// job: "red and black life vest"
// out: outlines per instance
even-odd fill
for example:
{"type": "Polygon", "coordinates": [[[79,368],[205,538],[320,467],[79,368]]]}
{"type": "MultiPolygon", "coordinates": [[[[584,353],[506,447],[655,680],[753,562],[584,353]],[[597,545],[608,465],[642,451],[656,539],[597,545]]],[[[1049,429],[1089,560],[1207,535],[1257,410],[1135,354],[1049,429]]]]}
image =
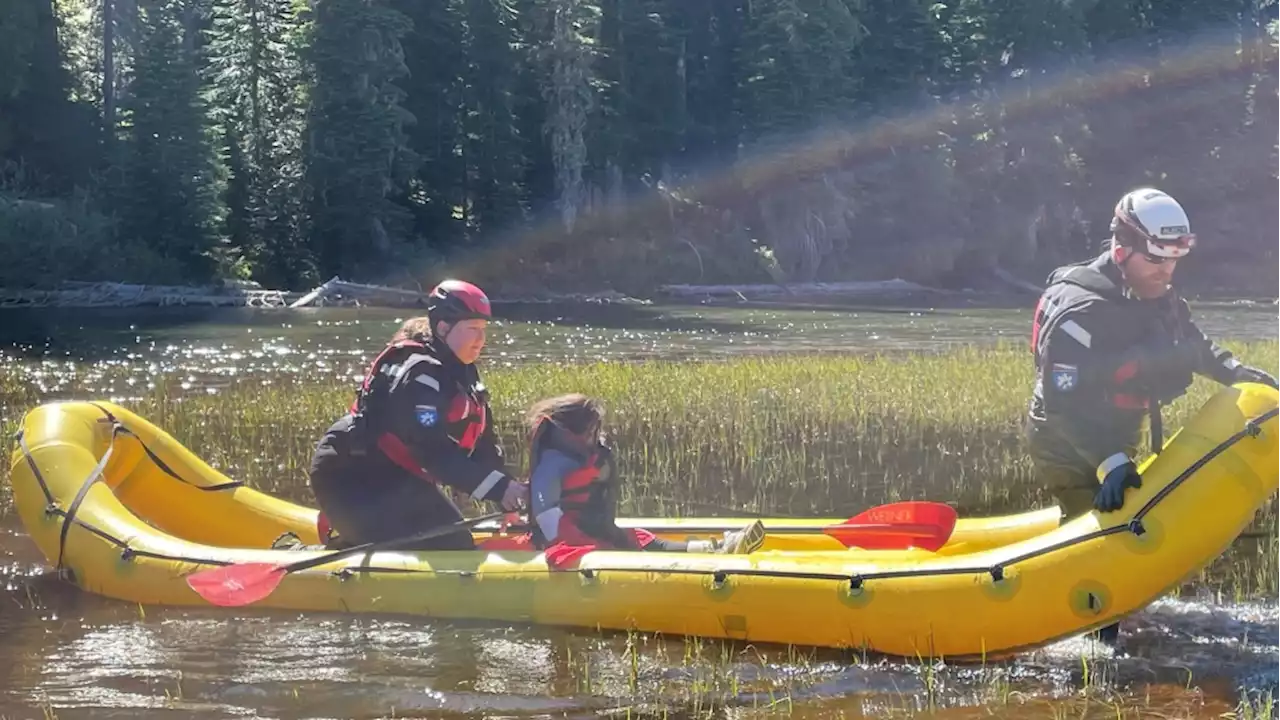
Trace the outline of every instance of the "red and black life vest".
{"type": "MultiPolygon", "coordinates": [[[[428,472],[421,467],[401,438],[390,430],[383,420],[392,387],[417,364],[425,362],[437,367],[442,367],[431,346],[418,340],[408,339],[391,343],[379,353],[371,363],[349,410],[356,424],[369,433],[379,450],[398,466],[425,480],[435,482],[428,472]]],[[[488,424],[487,391],[477,377],[467,388],[455,379],[445,379],[453,373],[437,372],[428,376],[438,387],[433,388],[449,399],[444,415],[444,430],[450,439],[469,454],[474,451],[488,424]]]]}
{"type": "MultiPolygon", "coordinates": [[[[595,537],[591,529],[612,525],[616,515],[617,494],[615,485],[616,467],[612,452],[606,445],[599,443],[589,453],[558,438],[563,431],[553,421],[543,419],[530,435],[530,468],[536,468],[545,449],[554,448],[581,461],[580,465],[561,479],[561,490],[558,506],[563,514],[559,524],[562,531],[580,530],[592,536],[595,541],[603,542],[606,538],[595,537]]],[[[541,532],[536,531],[536,542],[546,544],[541,532]]]]}

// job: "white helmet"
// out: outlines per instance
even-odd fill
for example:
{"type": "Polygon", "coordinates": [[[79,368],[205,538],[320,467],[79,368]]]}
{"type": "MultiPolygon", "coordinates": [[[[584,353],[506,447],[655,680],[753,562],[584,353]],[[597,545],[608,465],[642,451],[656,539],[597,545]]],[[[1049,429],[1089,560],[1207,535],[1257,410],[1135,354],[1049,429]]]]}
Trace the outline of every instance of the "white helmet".
{"type": "Polygon", "coordinates": [[[1171,258],[1176,259],[1187,255],[1196,243],[1196,236],[1191,233],[1189,220],[1181,205],[1169,195],[1159,190],[1147,187],[1131,191],[1122,197],[1115,208],[1115,215],[1111,222],[1111,228],[1114,246],[1132,249],[1158,259],[1171,258]]]}

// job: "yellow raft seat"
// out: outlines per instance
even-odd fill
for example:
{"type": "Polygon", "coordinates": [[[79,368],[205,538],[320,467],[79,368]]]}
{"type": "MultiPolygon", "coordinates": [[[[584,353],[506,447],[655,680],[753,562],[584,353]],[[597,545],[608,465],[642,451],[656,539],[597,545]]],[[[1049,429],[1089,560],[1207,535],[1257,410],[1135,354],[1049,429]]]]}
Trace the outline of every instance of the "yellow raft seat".
{"type": "MultiPolygon", "coordinates": [[[[575,570],[551,570],[540,553],[517,551],[380,552],[349,557],[289,576],[255,607],[318,611],[401,614],[597,628],[858,649],[910,657],[991,657],[1022,651],[1112,622],[1146,605],[1220,555],[1278,489],[1277,392],[1269,387],[1248,383],[1222,389],[1142,469],[1143,487],[1129,492],[1122,511],[1091,513],[1058,527],[1057,509],[1007,517],[961,519],[951,541],[939,551],[770,550],[744,555],[596,551],[585,556],[575,570]]],[[[110,403],[54,403],[34,408],[24,418],[10,473],[17,509],[28,533],[56,569],[85,591],[143,604],[206,605],[185,581],[197,570],[244,562],[286,563],[318,556],[321,551],[270,550],[269,543],[286,530],[314,543],[316,511],[262,493],[226,478],[143,418],[110,403]]],[[[676,537],[739,526],[748,520],[697,518],[677,521],[637,518],[626,522],[676,537]]]]}

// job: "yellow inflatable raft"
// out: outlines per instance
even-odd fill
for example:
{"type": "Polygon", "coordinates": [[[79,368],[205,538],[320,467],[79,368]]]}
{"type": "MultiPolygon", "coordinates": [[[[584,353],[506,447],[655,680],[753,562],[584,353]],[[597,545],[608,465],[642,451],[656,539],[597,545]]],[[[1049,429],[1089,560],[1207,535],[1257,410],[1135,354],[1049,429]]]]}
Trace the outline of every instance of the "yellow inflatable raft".
{"type": "MultiPolygon", "coordinates": [[[[551,570],[539,552],[383,552],[359,555],[286,576],[277,589],[255,606],[314,611],[382,613],[534,623],[860,649],[904,656],[992,657],[1031,648],[1105,624],[1142,607],[1221,554],[1277,489],[1276,391],[1261,385],[1243,384],[1218,392],[1142,471],[1144,483],[1117,513],[1092,513],[1059,527],[1057,509],[1001,518],[960,519],[951,541],[939,551],[769,550],[738,556],[599,551],[587,555],[574,570],[551,570]]],[[[157,427],[110,403],[55,403],[34,408],[24,419],[10,475],[18,511],[31,537],[54,566],[86,591],[139,603],[205,605],[184,579],[194,571],[244,562],[285,563],[319,556],[320,552],[267,549],[286,530],[314,543],[316,511],[244,487],[215,471],[157,427]]],[[[748,520],[696,518],[676,521],[636,518],[626,523],[678,537],[738,527],[748,520]]],[[[806,520],[817,526],[836,520],[806,520]]]]}

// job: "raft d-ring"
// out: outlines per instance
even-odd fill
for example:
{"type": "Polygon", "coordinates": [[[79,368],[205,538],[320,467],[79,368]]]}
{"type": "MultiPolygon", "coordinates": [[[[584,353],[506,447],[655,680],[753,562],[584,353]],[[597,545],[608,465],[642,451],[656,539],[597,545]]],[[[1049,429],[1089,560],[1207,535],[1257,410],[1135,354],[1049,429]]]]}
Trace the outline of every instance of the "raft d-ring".
{"type": "Polygon", "coordinates": [[[713,575],[713,584],[716,589],[723,588],[728,578],[728,573],[722,570],[720,571],[716,571],[713,575]]]}
{"type": "Polygon", "coordinates": [[[121,561],[130,561],[136,556],[136,552],[133,548],[126,545],[123,548],[121,552],[121,561]]]}
{"type": "Polygon", "coordinates": [[[342,581],[345,581],[354,576],[354,572],[349,568],[342,568],[331,573],[342,581]]]}
{"type": "Polygon", "coordinates": [[[596,576],[595,571],[591,569],[587,568],[579,569],[579,572],[584,579],[590,580],[594,580],[596,576]]]}
{"type": "Polygon", "coordinates": [[[1143,524],[1141,518],[1133,518],[1128,524],[1128,530],[1138,537],[1142,537],[1146,533],[1146,529],[1143,524]]]}
{"type": "Polygon", "coordinates": [[[1000,565],[994,565],[988,571],[991,576],[993,581],[998,583],[1004,579],[1004,567],[1000,565]]]}
{"type": "Polygon", "coordinates": [[[849,588],[851,593],[856,593],[861,591],[865,582],[861,575],[852,575],[849,580],[849,588]]]}
{"type": "Polygon", "coordinates": [[[54,516],[60,514],[61,510],[56,503],[52,503],[47,504],[44,511],[46,517],[54,516]]]}
{"type": "Polygon", "coordinates": [[[1261,436],[1262,432],[1262,426],[1253,420],[1250,420],[1245,423],[1245,432],[1249,437],[1254,438],[1261,436]]]}

